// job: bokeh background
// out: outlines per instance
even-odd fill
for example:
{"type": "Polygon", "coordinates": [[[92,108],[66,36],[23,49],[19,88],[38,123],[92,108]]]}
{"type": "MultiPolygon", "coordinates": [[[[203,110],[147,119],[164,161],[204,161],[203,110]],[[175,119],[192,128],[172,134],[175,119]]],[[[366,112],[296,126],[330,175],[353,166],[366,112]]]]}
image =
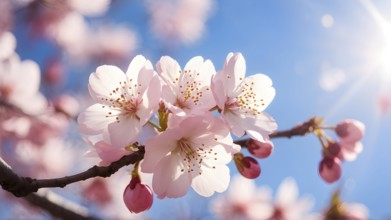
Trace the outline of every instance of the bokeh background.
{"type": "MultiPolygon", "coordinates": [[[[95,16],[84,16],[84,22],[94,30],[94,34],[87,37],[89,42],[98,37],[100,32],[106,37],[103,41],[110,45],[121,41],[110,37],[112,26],[119,26],[129,30],[124,40],[127,50],[114,56],[84,54],[74,48],[78,44],[65,43],[56,36],[48,34],[37,24],[33,25],[27,6],[15,6],[12,13],[13,23],[10,29],[17,39],[16,51],[22,59],[32,59],[40,65],[42,73],[42,92],[49,98],[65,92],[77,98],[82,109],[90,104],[87,88],[89,74],[102,64],[115,64],[125,69],[134,55],[143,54],[155,64],[162,55],[170,55],[183,66],[191,57],[199,55],[211,60],[217,69],[221,69],[228,52],[241,52],[246,59],[247,75],[263,72],[272,78],[277,95],[266,111],[276,119],[280,129],[287,129],[315,115],[324,118],[327,125],[333,125],[347,118],[353,118],[362,121],[366,126],[366,134],[363,140],[364,150],[355,161],[343,163],[343,174],[341,180],[333,184],[327,184],[318,176],[318,164],[321,159],[321,145],[314,135],[289,139],[273,139],[275,149],[270,158],[259,160],[263,173],[256,180],[257,185],[268,185],[275,191],[283,179],[290,176],[296,180],[301,195],[311,195],[315,201],[314,212],[322,212],[329,203],[331,195],[337,188],[341,188],[343,201],[362,203],[368,207],[371,219],[391,219],[391,213],[391,52],[391,1],[385,0],[297,0],[291,1],[275,0],[217,1],[207,0],[200,1],[189,8],[184,6],[174,13],[162,5],[180,2],[172,0],[157,1],[125,0],[113,0],[105,13],[95,16]],[[53,63],[59,63],[62,73],[60,82],[51,85],[48,80],[48,67],[53,63]],[[166,18],[175,13],[175,18],[166,18]],[[109,27],[105,29],[98,29],[102,26],[109,27]]],[[[214,219],[207,206],[213,198],[202,198],[190,190],[186,197],[179,199],[156,199],[151,209],[144,215],[156,219],[188,216],[205,219],[214,219]]],[[[69,29],[58,33],[78,36],[77,24],[71,24],[69,29]]],[[[8,199],[1,199],[0,213],[6,212],[4,208],[10,206],[8,199]]],[[[67,138],[81,140],[76,131],[77,126],[73,125],[73,130],[67,138]]],[[[84,160],[83,154],[74,155],[74,160],[84,160]]],[[[86,143],[82,147],[77,152],[89,149],[86,143]]],[[[95,44],[96,51],[103,48],[102,44],[95,44]]],[[[231,172],[234,176],[237,172],[232,164],[231,172]]],[[[79,201],[75,196],[70,196],[70,200],[79,201]]],[[[91,208],[99,214],[99,208],[91,208]]],[[[81,169],[73,168],[70,172],[81,169]]]]}

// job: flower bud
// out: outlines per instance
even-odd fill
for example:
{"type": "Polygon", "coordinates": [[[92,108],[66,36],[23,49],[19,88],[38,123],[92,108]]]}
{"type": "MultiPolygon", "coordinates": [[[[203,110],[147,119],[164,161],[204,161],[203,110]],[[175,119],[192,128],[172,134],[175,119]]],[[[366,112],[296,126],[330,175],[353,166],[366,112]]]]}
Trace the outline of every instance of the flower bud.
{"type": "Polygon", "coordinates": [[[332,183],[336,181],[341,177],[342,171],[341,167],[341,163],[339,159],[335,157],[324,157],[320,163],[319,166],[319,173],[323,180],[327,182],[328,183],[332,183]]]}
{"type": "Polygon", "coordinates": [[[272,142],[270,141],[260,142],[253,139],[250,139],[247,143],[247,148],[250,153],[254,156],[258,158],[267,158],[272,153],[274,146],[272,142]]]}
{"type": "Polygon", "coordinates": [[[328,142],[327,150],[329,154],[330,157],[339,157],[341,152],[341,147],[339,143],[337,142],[328,142]]]}
{"type": "Polygon", "coordinates": [[[147,210],[152,206],[153,200],[153,195],[152,191],[148,185],[144,184],[141,183],[140,178],[136,176],[132,178],[132,179],[125,189],[123,196],[124,202],[130,212],[135,213],[139,213],[143,211],[147,210]]]}
{"type": "Polygon", "coordinates": [[[356,142],[361,140],[364,134],[365,129],[365,125],[361,122],[356,120],[351,119],[347,119],[337,124],[337,125],[335,129],[337,135],[343,140],[347,142],[352,142],[350,143],[356,142]]]}
{"type": "Polygon", "coordinates": [[[234,155],[234,160],[238,170],[241,175],[245,177],[250,179],[254,179],[258,177],[259,176],[261,172],[261,168],[258,162],[258,161],[251,157],[244,157],[244,155],[240,153],[238,153],[234,155]]]}

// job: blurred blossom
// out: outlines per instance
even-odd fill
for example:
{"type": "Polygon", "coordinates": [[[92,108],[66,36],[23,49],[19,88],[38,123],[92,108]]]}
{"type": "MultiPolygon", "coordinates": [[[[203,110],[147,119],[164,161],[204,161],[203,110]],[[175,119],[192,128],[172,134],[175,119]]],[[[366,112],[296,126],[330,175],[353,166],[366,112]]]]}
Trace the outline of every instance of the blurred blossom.
{"type": "Polygon", "coordinates": [[[16,39],[12,33],[8,32],[5,32],[1,33],[0,31],[0,62],[1,62],[5,59],[9,58],[15,51],[16,45],[16,39]]]}
{"type": "Polygon", "coordinates": [[[287,220],[310,219],[315,218],[309,212],[313,205],[313,201],[308,198],[298,198],[298,190],[295,181],[290,178],[285,179],[281,184],[273,202],[271,190],[265,187],[261,187],[256,189],[253,181],[244,179],[239,177],[236,177],[231,185],[228,193],[219,197],[212,202],[212,210],[219,219],[240,220],[244,219],[265,220],[287,220]]]}
{"type": "Polygon", "coordinates": [[[332,16],[329,14],[324,14],[321,19],[321,24],[322,22],[323,27],[328,28],[332,27],[334,24],[334,20],[333,16],[332,16]]]}
{"type": "Polygon", "coordinates": [[[22,140],[17,143],[14,150],[15,150],[14,154],[7,158],[10,165],[15,169],[18,174],[26,176],[30,176],[36,178],[45,178],[56,177],[67,174],[74,163],[74,153],[72,148],[65,142],[59,138],[53,138],[49,140],[43,145],[38,146],[31,142],[27,140],[22,140]]]}
{"type": "Polygon", "coordinates": [[[51,59],[45,64],[44,71],[44,76],[45,82],[52,86],[59,86],[57,85],[64,82],[65,74],[66,74],[64,68],[65,68],[63,62],[62,63],[59,59],[55,58],[56,59],[51,59]]]}
{"type": "Polygon", "coordinates": [[[391,93],[387,94],[382,94],[378,97],[377,102],[377,107],[380,114],[381,115],[385,115],[391,112],[391,93]]]}
{"type": "Polygon", "coordinates": [[[16,106],[21,109],[25,112],[31,114],[37,114],[43,111],[47,105],[45,97],[39,92],[40,82],[40,70],[38,65],[33,61],[29,60],[21,61],[17,55],[13,55],[6,60],[0,61],[0,98],[16,106]]]}
{"type": "Polygon", "coordinates": [[[320,79],[319,82],[322,89],[328,92],[334,91],[335,90],[346,81],[346,75],[344,71],[340,69],[327,67],[323,67],[320,75],[320,79]]]}
{"type": "Polygon", "coordinates": [[[79,111],[79,104],[77,100],[71,96],[64,94],[54,98],[53,103],[53,105],[56,111],[64,114],[69,117],[75,117],[79,111]]]}
{"type": "Polygon", "coordinates": [[[111,1],[112,0],[67,0],[67,2],[71,9],[78,12],[83,15],[88,16],[97,16],[106,13],[109,8],[111,1]]]}
{"type": "Polygon", "coordinates": [[[362,204],[358,203],[349,203],[341,201],[340,195],[340,191],[338,189],[332,196],[332,198],[329,207],[324,211],[323,216],[322,216],[317,219],[332,220],[330,219],[343,220],[368,220],[369,218],[369,211],[367,207],[362,204]]]}
{"type": "Polygon", "coordinates": [[[192,43],[198,40],[203,35],[206,21],[208,18],[212,8],[213,2],[212,0],[160,0],[162,1],[145,0],[146,6],[150,12],[152,29],[155,33],[156,36],[171,43],[176,43],[176,41],[186,44],[192,43]]]}
{"type": "Polygon", "coordinates": [[[340,157],[345,160],[351,161],[356,159],[357,155],[362,152],[363,148],[361,141],[364,135],[365,131],[365,126],[362,122],[352,119],[347,119],[337,124],[335,129],[336,133],[340,138],[339,144],[341,148],[340,153],[340,157]]]}
{"type": "Polygon", "coordinates": [[[87,180],[86,182],[82,182],[82,191],[83,197],[87,200],[91,202],[94,202],[101,206],[104,206],[112,202],[113,198],[111,191],[109,187],[108,180],[104,178],[95,178],[93,179],[87,180]]]}
{"type": "MultiPolygon", "coordinates": [[[[12,25],[13,19],[13,10],[12,5],[10,0],[1,0],[0,3],[0,36],[6,31],[10,30],[12,25]]],[[[1,54],[1,49],[0,52],[1,54]]],[[[2,48],[1,46],[0,48],[2,48]]]]}
{"type": "Polygon", "coordinates": [[[269,204],[269,200],[271,196],[270,188],[263,187],[257,188],[254,181],[245,178],[239,175],[235,175],[230,185],[228,192],[217,196],[212,202],[210,207],[213,214],[219,219],[230,220],[261,219],[268,219],[271,215],[273,211],[269,204]]]}
{"type": "Polygon", "coordinates": [[[47,31],[48,35],[52,37],[55,41],[69,53],[73,56],[83,61],[86,53],[86,45],[88,45],[89,37],[89,31],[88,26],[82,15],[75,12],[72,12],[67,14],[61,19],[56,23],[54,23],[48,27],[47,31]]]}
{"type": "Polygon", "coordinates": [[[118,26],[107,25],[100,27],[95,32],[91,33],[94,37],[88,42],[92,45],[89,46],[90,56],[96,58],[105,62],[113,62],[119,59],[122,59],[130,57],[133,51],[137,48],[138,44],[138,40],[135,32],[133,32],[130,28],[123,26],[118,26]]]}

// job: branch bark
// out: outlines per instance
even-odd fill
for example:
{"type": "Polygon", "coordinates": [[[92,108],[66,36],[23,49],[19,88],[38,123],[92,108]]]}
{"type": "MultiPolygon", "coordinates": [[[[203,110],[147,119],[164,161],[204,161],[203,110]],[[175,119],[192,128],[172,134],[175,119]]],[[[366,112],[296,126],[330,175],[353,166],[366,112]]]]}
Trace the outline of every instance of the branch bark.
{"type": "MultiPolygon", "coordinates": [[[[21,177],[16,174],[12,170],[4,161],[0,160],[0,184],[4,190],[8,191],[18,197],[23,197],[35,192],[41,188],[65,187],[66,185],[91,178],[98,177],[108,177],[116,172],[121,168],[128,165],[133,164],[143,159],[144,153],[144,148],[140,147],[138,151],[130,155],[127,155],[105,167],[94,166],[83,172],[70,176],[60,178],[48,179],[41,179],[39,180],[28,177],[21,177]]],[[[294,136],[303,136],[313,131],[317,120],[314,116],[313,118],[288,130],[278,131],[270,135],[270,138],[278,138],[285,137],[290,138],[294,136]]],[[[236,140],[235,143],[245,147],[248,139],[236,140]]]]}

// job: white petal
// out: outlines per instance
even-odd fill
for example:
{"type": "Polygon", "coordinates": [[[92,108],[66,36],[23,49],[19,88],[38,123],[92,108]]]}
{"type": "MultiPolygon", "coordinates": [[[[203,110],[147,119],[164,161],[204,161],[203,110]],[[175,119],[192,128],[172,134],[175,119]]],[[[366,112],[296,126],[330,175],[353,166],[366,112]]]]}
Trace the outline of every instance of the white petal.
{"type": "Polygon", "coordinates": [[[178,84],[176,82],[175,84],[177,77],[179,80],[180,75],[180,71],[181,69],[179,64],[175,60],[168,56],[163,56],[159,61],[156,66],[157,66],[157,70],[161,78],[162,77],[170,87],[175,87],[173,86],[178,84]]]}
{"type": "Polygon", "coordinates": [[[101,104],[94,104],[86,109],[86,110],[79,115],[78,120],[79,125],[80,129],[84,134],[93,135],[100,134],[103,130],[107,129],[108,124],[112,123],[116,121],[115,117],[106,117],[108,114],[108,112],[112,112],[113,116],[120,113],[118,111],[114,109],[110,109],[106,106],[101,104]]]}
{"type": "Polygon", "coordinates": [[[111,103],[103,100],[105,99],[116,98],[120,96],[115,93],[111,93],[116,89],[121,87],[120,82],[128,81],[126,77],[122,70],[115,66],[104,65],[97,68],[95,72],[90,75],[89,80],[89,90],[92,97],[97,101],[103,103],[111,103]]]}
{"type": "Polygon", "coordinates": [[[202,174],[195,177],[194,177],[191,185],[194,190],[199,194],[203,196],[208,197],[214,194],[214,192],[224,192],[228,187],[230,179],[229,169],[227,166],[223,165],[224,166],[218,166],[217,165],[215,169],[202,169],[202,174]]]}
{"type": "Polygon", "coordinates": [[[142,125],[139,120],[133,117],[129,117],[123,114],[118,116],[119,118],[119,122],[114,122],[108,125],[108,130],[110,138],[110,143],[114,146],[112,147],[117,147],[122,148],[130,145],[137,141],[137,139],[141,131],[142,127],[142,125]]]}
{"type": "MultiPolygon", "coordinates": [[[[134,82],[138,81],[138,78],[140,70],[144,67],[145,67],[147,61],[145,57],[141,55],[137,55],[137,56],[133,58],[133,59],[129,65],[127,70],[126,72],[126,76],[130,79],[132,79],[136,81],[134,82]]],[[[149,69],[152,69],[151,65],[149,69]]]]}
{"type": "Polygon", "coordinates": [[[282,207],[288,206],[295,203],[298,197],[298,189],[295,180],[292,178],[286,178],[281,184],[278,189],[275,201],[277,205],[279,205],[282,207]]]}
{"type": "Polygon", "coordinates": [[[184,196],[187,192],[190,185],[190,176],[186,173],[181,172],[181,168],[178,165],[178,159],[174,156],[168,156],[163,158],[158,164],[153,177],[153,188],[155,192],[159,198],[166,198],[164,197],[172,198],[176,198],[184,196]]]}
{"type": "Polygon", "coordinates": [[[226,59],[226,62],[223,69],[224,74],[226,79],[225,78],[224,86],[226,90],[227,95],[231,98],[233,93],[242,81],[243,81],[246,70],[246,64],[244,58],[241,53],[234,53],[236,54],[229,53],[226,59]]]}
{"type": "Polygon", "coordinates": [[[275,90],[272,86],[272,80],[267,76],[263,74],[256,74],[245,78],[245,79],[242,84],[250,84],[254,83],[252,92],[253,91],[255,92],[257,99],[262,99],[263,101],[263,105],[261,105],[256,109],[260,112],[267,108],[275,96],[275,90]]]}

